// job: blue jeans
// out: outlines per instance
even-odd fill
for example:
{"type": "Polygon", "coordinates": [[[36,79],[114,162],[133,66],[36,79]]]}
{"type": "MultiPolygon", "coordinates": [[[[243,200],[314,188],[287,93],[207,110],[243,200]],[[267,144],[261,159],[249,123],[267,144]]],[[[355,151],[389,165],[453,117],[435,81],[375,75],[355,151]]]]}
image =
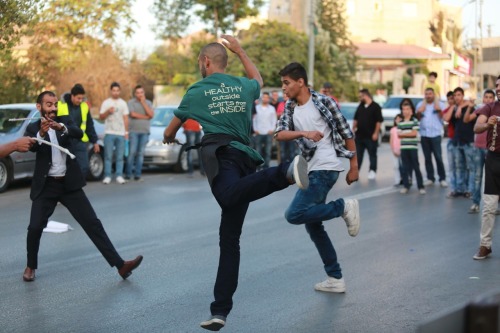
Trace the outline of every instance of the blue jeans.
{"type": "Polygon", "coordinates": [[[111,177],[112,166],[113,158],[113,154],[116,150],[116,176],[122,176],[123,174],[124,161],[125,141],[125,137],[120,135],[106,134],[104,138],[105,161],[104,162],[104,177],[111,177]]]}
{"type": "MultiPolygon", "coordinates": [[[[196,132],[192,131],[184,131],[184,132],[186,136],[186,143],[189,148],[189,146],[193,146],[196,144],[201,142],[201,133],[200,131],[196,132]]],[[[193,149],[186,151],[187,162],[188,164],[188,172],[189,174],[193,174],[194,166],[193,168],[192,155],[193,149]]],[[[203,169],[201,156],[200,153],[200,148],[196,149],[200,168],[200,173],[204,173],[203,169]]]]}
{"type": "Polygon", "coordinates": [[[220,148],[217,152],[219,167],[218,175],[214,179],[211,187],[212,193],[222,209],[221,220],[219,231],[219,244],[220,250],[219,265],[214,290],[215,301],[211,303],[211,315],[218,315],[227,316],[231,310],[233,304],[232,297],[237,288],[240,258],[240,237],[245,216],[250,202],[264,197],[276,191],[282,190],[290,185],[286,177],[286,173],[290,163],[283,163],[276,167],[271,167],[259,172],[255,172],[255,166],[244,152],[233,148],[220,148]]]}
{"type": "Polygon", "coordinates": [[[448,163],[448,167],[449,183],[450,191],[453,192],[457,191],[457,185],[456,180],[457,182],[456,173],[456,165],[455,163],[457,147],[456,146],[452,141],[453,140],[449,140],[447,144],[448,163]]]}
{"type": "Polygon", "coordinates": [[[144,154],[145,148],[149,138],[149,134],[147,133],[129,132],[129,143],[130,145],[129,154],[127,158],[126,175],[127,177],[131,178],[132,174],[132,170],[134,169],[135,177],[141,177],[144,158],[144,154]]]}
{"type": "Polygon", "coordinates": [[[294,140],[290,140],[292,141],[280,141],[279,143],[280,155],[280,161],[283,162],[291,162],[293,159],[297,154],[297,146],[294,140]]]}
{"type": "Polygon", "coordinates": [[[456,169],[457,179],[457,192],[462,193],[468,192],[469,193],[473,193],[475,186],[475,176],[474,153],[474,148],[472,144],[461,144],[457,145],[457,150],[455,158],[456,169]]]}
{"type": "Polygon", "coordinates": [[[480,148],[474,147],[474,167],[475,171],[474,184],[474,189],[472,199],[473,203],[479,205],[481,200],[481,192],[483,173],[485,162],[486,155],[488,150],[485,148],[480,148]]]}
{"type": "Polygon", "coordinates": [[[305,190],[298,190],[293,200],[285,213],[285,217],[289,223],[298,225],[305,224],[305,227],[316,247],[324,264],[324,268],[328,276],[333,277],[338,279],[342,277],[341,269],[337,259],[336,251],[324,227],[322,222],[331,219],[342,216],[344,209],[344,199],[340,199],[326,203],[326,197],[336,182],[339,176],[339,172],[335,171],[322,170],[309,172],[309,187],[305,190]]]}
{"type": "Polygon", "coordinates": [[[264,168],[268,168],[270,164],[271,157],[272,141],[272,135],[267,134],[263,135],[259,134],[254,137],[257,152],[263,157],[265,161],[263,166],[264,168]]]}
{"type": "Polygon", "coordinates": [[[434,157],[436,164],[439,180],[440,181],[446,180],[446,175],[444,165],[442,159],[441,136],[437,137],[421,137],[421,143],[422,149],[425,159],[425,166],[427,175],[427,179],[433,182],[435,181],[434,169],[432,161],[432,154],[434,157]]]}

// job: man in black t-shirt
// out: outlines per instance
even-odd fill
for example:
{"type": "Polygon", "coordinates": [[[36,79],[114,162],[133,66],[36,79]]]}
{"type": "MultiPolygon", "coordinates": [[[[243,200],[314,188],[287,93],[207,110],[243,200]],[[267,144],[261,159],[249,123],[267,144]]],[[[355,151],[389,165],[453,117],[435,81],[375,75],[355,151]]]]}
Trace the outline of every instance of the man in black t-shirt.
{"type": "Polygon", "coordinates": [[[380,128],[383,120],[381,107],[374,101],[370,93],[367,89],[361,89],[359,93],[360,104],[358,107],[354,116],[353,127],[355,134],[356,149],[357,153],[359,170],[361,169],[365,148],[368,151],[370,162],[368,178],[372,180],[376,178],[377,164],[377,156],[378,140],[380,133],[380,128]]]}

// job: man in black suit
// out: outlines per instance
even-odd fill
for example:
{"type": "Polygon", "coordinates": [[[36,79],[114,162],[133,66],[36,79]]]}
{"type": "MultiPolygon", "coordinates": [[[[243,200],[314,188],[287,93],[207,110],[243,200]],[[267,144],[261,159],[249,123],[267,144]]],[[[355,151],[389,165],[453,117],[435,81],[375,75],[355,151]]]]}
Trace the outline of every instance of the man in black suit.
{"type": "MultiPolygon", "coordinates": [[[[35,280],[35,271],[38,266],[38,253],[42,232],[48,223],[48,219],[53,213],[58,202],[64,205],[84,230],[110,265],[117,268],[121,277],[125,280],[142,261],[142,255],[130,261],[124,261],[118,254],[103,228],[82,188],[86,184],[77,162],[56,148],[36,142],[30,149],[36,153],[36,162],[30,197],[33,201],[27,237],[27,266],[23,275],[23,280],[28,282],[35,280]]],[[[69,116],[63,116],[57,117],[57,99],[54,93],[50,91],[45,91],[38,96],[36,106],[41,114],[41,119],[35,123],[30,124],[25,132],[27,136],[42,139],[69,149],[71,144],[69,138],[80,139],[83,135],[82,130],[75,125],[69,116]]]]}

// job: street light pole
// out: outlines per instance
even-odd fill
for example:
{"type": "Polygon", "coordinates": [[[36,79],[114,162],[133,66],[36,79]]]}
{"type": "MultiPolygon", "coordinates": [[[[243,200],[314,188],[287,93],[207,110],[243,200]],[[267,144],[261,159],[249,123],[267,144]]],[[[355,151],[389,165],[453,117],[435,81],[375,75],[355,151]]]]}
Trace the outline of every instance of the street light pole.
{"type": "Polygon", "coordinates": [[[312,88],[314,84],[314,65],[315,43],[315,36],[314,32],[315,28],[314,21],[315,0],[309,0],[310,2],[309,28],[309,33],[308,56],[308,83],[312,88]]]}
{"type": "MultiPolygon", "coordinates": [[[[483,50],[483,34],[482,30],[483,30],[482,10],[483,4],[483,0],[480,0],[479,3],[479,24],[478,22],[480,35],[479,36],[479,52],[478,67],[482,64],[483,50]]],[[[477,68],[479,69],[479,90],[480,96],[477,97],[480,99],[483,92],[484,87],[484,83],[482,69],[477,68]]]]}

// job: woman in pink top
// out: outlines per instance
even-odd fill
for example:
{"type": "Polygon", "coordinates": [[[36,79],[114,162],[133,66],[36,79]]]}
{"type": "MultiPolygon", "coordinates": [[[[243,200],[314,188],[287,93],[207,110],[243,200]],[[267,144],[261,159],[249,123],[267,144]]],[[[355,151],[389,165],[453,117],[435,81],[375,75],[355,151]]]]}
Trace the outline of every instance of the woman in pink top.
{"type": "Polygon", "coordinates": [[[402,119],[401,115],[397,115],[394,120],[394,125],[390,131],[390,144],[391,150],[393,154],[394,168],[394,174],[395,186],[400,186],[402,183],[402,179],[401,177],[402,173],[401,150],[400,139],[398,135],[398,130],[397,125],[402,119]]]}

